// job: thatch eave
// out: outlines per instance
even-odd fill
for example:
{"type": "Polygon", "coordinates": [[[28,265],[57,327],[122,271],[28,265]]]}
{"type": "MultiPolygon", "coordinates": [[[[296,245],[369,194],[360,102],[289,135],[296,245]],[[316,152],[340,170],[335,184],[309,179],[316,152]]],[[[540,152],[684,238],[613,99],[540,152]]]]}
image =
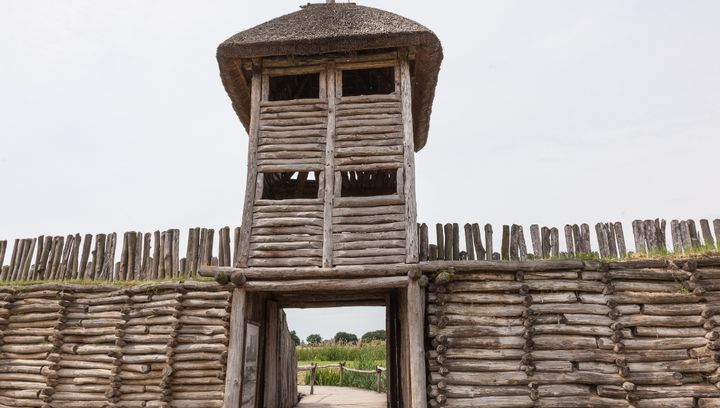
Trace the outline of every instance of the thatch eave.
{"type": "Polygon", "coordinates": [[[232,36],[218,47],[217,56],[223,85],[231,99],[233,107],[245,128],[249,129],[250,93],[250,84],[242,72],[242,63],[248,59],[281,56],[305,56],[335,53],[411,47],[415,50],[415,68],[413,81],[413,113],[415,150],[419,151],[426,144],[431,110],[441,62],[443,57],[441,42],[432,31],[413,21],[386,11],[349,4],[334,4],[330,5],[309,5],[300,11],[283,16],[232,36]]]}

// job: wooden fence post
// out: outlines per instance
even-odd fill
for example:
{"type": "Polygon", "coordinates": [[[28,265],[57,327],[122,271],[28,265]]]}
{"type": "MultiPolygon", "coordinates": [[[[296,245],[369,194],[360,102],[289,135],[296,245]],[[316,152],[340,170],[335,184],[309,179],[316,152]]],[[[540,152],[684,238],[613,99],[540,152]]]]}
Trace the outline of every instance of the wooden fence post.
{"type": "Polygon", "coordinates": [[[340,375],[340,381],[339,385],[342,386],[343,386],[344,380],[344,370],[345,362],[341,362],[339,363],[340,375]]]}
{"type": "Polygon", "coordinates": [[[317,363],[313,363],[311,368],[311,372],[310,391],[310,395],[313,395],[314,393],[314,389],[315,381],[316,377],[317,363]]]}
{"type": "Polygon", "coordinates": [[[382,371],[379,369],[377,365],[375,366],[376,376],[376,390],[379,394],[381,390],[381,388],[380,390],[381,380],[381,375],[382,371]]]}

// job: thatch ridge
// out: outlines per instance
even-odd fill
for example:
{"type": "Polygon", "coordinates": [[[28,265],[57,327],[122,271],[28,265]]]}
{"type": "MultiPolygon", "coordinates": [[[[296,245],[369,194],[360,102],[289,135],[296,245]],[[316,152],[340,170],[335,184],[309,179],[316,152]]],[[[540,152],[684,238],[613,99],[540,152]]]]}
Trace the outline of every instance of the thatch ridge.
{"type": "Polygon", "coordinates": [[[432,31],[417,22],[384,10],[347,3],[330,4],[309,4],[299,11],[279,17],[234,35],[218,46],[217,55],[224,86],[243,125],[248,129],[250,103],[249,84],[240,71],[240,60],[253,58],[288,55],[316,55],[326,53],[407,47],[414,47],[416,51],[415,76],[413,87],[413,109],[415,149],[419,150],[426,144],[430,116],[439,69],[443,56],[440,41],[432,31]]]}

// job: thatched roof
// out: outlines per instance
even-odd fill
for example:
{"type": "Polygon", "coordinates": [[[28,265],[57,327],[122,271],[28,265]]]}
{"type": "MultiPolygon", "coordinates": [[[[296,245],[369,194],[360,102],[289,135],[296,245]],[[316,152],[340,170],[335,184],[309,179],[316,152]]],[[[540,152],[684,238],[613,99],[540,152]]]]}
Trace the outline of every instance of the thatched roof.
{"type": "Polygon", "coordinates": [[[241,60],[262,57],[293,55],[314,55],[328,53],[404,47],[414,47],[416,51],[413,91],[413,108],[415,149],[419,150],[426,144],[430,116],[440,64],[443,56],[440,42],[433,32],[416,22],[392,13],[351,3],[309,4],[298,11],[272,20],[232,36],[218,47],[217,56],[224,86],[243,125],[249,128],[250,94],[250,83],[241,71],[241,60]]]}

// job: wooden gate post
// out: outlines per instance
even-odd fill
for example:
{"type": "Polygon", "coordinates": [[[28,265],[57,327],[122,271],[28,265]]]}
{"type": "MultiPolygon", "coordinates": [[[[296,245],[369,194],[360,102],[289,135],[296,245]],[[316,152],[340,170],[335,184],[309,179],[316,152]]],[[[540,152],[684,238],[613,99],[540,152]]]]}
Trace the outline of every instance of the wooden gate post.
{"type": "Polygon", "coordinates": [[[244,348],[245,331],[244,322],[244,312],[246,300],[246,293],[244,289],[236,288],[233,292],[231,307],[229,341],[224,400],[224,407],[229,408],[236,408],[240,407],[242,383],[242,371],[244,348]]]}
{"type": "Polygon", "coordinates": [[[410,371],[409,375],[410,379],[411,397],[410,406],[413,408],[427,408],[425,360],[424,339],[424,290],[420,284],[419,279],[414,279],[409,282],[407,293],[407,321],[409,336],[409,343],[408,345],[410,365],[410,371]]]}

